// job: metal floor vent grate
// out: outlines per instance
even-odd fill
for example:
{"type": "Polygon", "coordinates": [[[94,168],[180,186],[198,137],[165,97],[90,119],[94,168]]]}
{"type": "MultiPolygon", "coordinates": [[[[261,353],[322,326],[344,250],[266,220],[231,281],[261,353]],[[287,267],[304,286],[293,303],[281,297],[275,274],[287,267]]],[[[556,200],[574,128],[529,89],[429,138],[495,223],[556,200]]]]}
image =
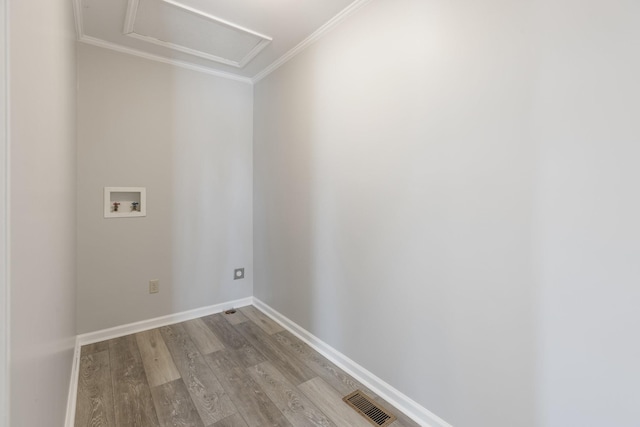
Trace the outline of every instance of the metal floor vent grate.
{"type": "Polygon", "coordinates": [[[378,405],[369,397],[359,390],[357,390],[343,398],[344,401],[353,408],[374,425],[383,427],[387,426],[396,420],[395,416],[378,405]]]}

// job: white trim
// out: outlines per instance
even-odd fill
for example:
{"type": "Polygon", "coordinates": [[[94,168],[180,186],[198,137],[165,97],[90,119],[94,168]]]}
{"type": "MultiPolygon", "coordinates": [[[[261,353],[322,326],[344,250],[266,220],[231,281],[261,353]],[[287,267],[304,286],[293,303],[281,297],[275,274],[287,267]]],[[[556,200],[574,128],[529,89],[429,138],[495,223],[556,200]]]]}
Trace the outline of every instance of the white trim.
{"type": "MultiPolygon", "coordinates": [[[[162,0],[163,2],[173,6],[177,8],[182,9],[196,15],[201,16],[210,20],[216,22],[220,23],[226,26],[243,32],[248,33],[262,39],[270,41],[273,39],[268,36],[231,22],[207,13],[200,10],[183,4],[172,0],[162,0]]],[[[140,0],[133,0],[138,1],[140,0]]]]}
{"type": "Polygon", "coordinates": [[[81,0],[72,0],[73,6],[74,15],[77,40],[80,40],[81,36],[84,34],[83,17],[82,11],[81,0]]]}
{"type": "Polygon", "coordinates": [[[80,345],[78,337],[76,337],[74,351],[69,389],[67,403],[67,407],[64,427],[74,427],[75,423],[75,419],[77,396],[79,374],[80,356],[81,345],[80,345]]]}
{"type": "Polygon", "coordinates": [[[128,34],[134,32],[134,26],[137,15],[137,13],[139,6],[139,0],[128,0],[127,11],[125,17],[123,29],[123,34],[128,34]]]}
{"type": "Polygon", "coordinates": [[[356,0],[327,22],[305,39],[282,56],[255,75],[251,79],[254,84],[258,82],[299,54],[304,50],[324,36],[339,24],[371,1],[372,0],[356,0]]]}
{"type": "Polygon", "coordinates": [[[270,37],[194,8],[172,0],[161,0],[165,3],[175,8],[183,11],[206,19],[213,23],[227,27],[241,33],[248,34],[261,40],[241,59],[236,61],[208,53],[200,50],[194,49],[178,44],[163,40],[147,35],[135,32],[134,28],[135,22],[139,7],[139,0],[129,0],[124,23],[123,34],[127,36],[160,46],[231,66],[238,68],[242,68],[249,62],[273,40],[270,37]]]}
{"type": "Polygon", "coordinates": [[[73,361],[65,421],[65,427],[74,427],[76,407],[80,360],[81,348],[82,346],[128,335],[160,327],[182,322],[221,312],[231,308],[241,307],[253,304],[253,296],[213,305],[141,321],[102,330],[81,334],[76,337],[73,361]]]}
{"type": "Polygon", "coordinates": [[[452,426],[401,392],[337,350],[260,300],[254,297],[252,304],[282,326],[360,382],[402,412],[424,427],[452,427],[452,426]]]}
{"type": "MultiPolygon", "coordinates": [[[[242,68],[246,64],[248,55],[247,55],[240,61],[235,61],[231,60],[194,49],[188,48],[188,47],[173,43],[164,41],[157,38],[133,32],[125,33],[126,36],[130,37],[153,44],[184,53],[227,65],[238,68],[242,68]]],[[[256,46],[261,48],[258,51],[265,47],[264,41],[262,41],[256,46]]],[[[254,48],[250,53],[251,53],[256,49],[254,48]]],[[[257,54],[257,52],[253,55],[257,54]]]]}
{"type": "Polygon", "coordinates": [[[126,47],[96,38],[84,35],[82,35],[79,40],[80,42],[128,54],[143,58],[176,66],[182,68],[207,74],[219,77],[237,81],[248,84],[253,84],[250,78],[212,69],[207,67],[167,58],[161,56],[148,53],[139,50],[126,47]]]}
{"type": "MultiPolygon", "coordinates": [[[[81,0],[72,0],[74,5],[76,28],[78,35],[78,40],[85,43],[152,60],[207,74],[251,84],[257,83],[317,41],[340,23],[370,2],[372,0],[356,0],[340,12],[305,39],[252,77],[246,77],[183,61],[180,61],[130,48],[90,36],[84,34],[81,0]]],[[[123,32],[127,34],[127,29],[132,27],[135,17],[128,12],[138,0],[133,0],[128,3],[127,12],[127,17],[125,21],[123,32]]],[[[264,47],[259,45],[247,55],[248,61],[258,54],[264,47]]],[[[162,0],[168,3],[180,4],[166,0],[162,0]]]]}
{"type": "Polygon", "coordinates": [[[352,360],[254,296],[160,317],[79,335],[76,338],[69,390],[65,427],[74,427],[81,346],[124,336],[213,314],[219,313],[230,308],[244,307],[252,304],[293,334],[306,343],[382,398],[424,427],[452,427],[452,426],[410,398],[352,360]]]}
{"type": "Polygon", "coordinates": [[[146,320],[118,326],[106,329],[78,335],[78,342],[80,346],[120,337],[139,332],[186,321],[205,316],[222,312],[233,307],[240,307],[250,305],[254,302],[252,297],[249,297],[240,299],[186,311],[146,320]]]}
{"type": "Polygon", "coordinates": [[[271,43],[272,39],[267,37],[266,39],[262,39],[259,43],[255,45],[253,49],[248,52],[239,63],[239,68],[242,68],[250,62],[254,58],[265,48],[271,43]]]}

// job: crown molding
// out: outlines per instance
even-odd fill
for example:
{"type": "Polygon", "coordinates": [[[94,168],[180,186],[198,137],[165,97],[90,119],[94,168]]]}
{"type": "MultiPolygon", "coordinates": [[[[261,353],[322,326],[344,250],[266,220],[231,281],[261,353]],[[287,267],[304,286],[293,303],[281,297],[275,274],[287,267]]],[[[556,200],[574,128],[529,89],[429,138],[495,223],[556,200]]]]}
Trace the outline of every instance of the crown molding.
{"type": "MultiPolygon", "coordinates": [[[[246,77],[226,72],[215,70],[211,68],[148,53],[135,49],[126,47],[89,36],[84,34],[81,0],[72,0],[73,4],[78,41],[92,45],[144,58],[219,77],[250,84],[255,84],[266,77],[320,39],[341,23],[360,9],[373,0],[356,0],[293,48],[252,77],[246,77]]],[[[127,16],[131,15],[129,11],[133,2],[129,2],[127,16]]],[[[125,28],[133,23],[125,23],[125,28]]],[[[170,4],[170,0],[163,0],[170,4]]],[[[248,56],[254,53],[253,50],[248,56]]],[[[255,52],[254,56],[260,52],[255,52]]]]}
{"type": "Polygon", "coordinates": [[[176,60],[148,53],[135,49],[126,47],[97,38],[85,35],[84,33],[83,18],[81,0],[72,0],[73,6],[77,38],[79,42],[104,48],[154,61],[172,65],[182,68],[214,76],[241,82],[247,84],[252,84],[251,78],[212,69],[208,67],[197,65],[183,61],[176,60]]]}
{"type": "Polygon", "coordinates": [[[254,84],[258,82],[299,54],[304,50],[324,36],[347,18],[352,15],[372,0],[356,0],[301,42],[282,56],[258,73],[251,79],[254,84]]]}
{"type": "Polygon", "coordinates": [[[130,48],[96,38],[84,35],[78,40],[81,42],[92,45],[143,58],[176,66],[182,68],[207,74],[248,84],[252,84],[252,80],[250,78],[224,72],[182,61],[176,60],[130,48]]]}

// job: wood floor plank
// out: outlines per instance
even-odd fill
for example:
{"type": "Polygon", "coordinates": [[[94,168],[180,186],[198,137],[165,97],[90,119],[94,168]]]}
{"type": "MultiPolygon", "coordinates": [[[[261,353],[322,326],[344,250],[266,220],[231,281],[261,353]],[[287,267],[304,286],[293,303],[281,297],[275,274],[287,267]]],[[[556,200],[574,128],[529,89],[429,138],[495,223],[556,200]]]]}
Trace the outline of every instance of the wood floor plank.
{"type": "Polygon", "coordinates": [[[220,340],[200,318],[184,322],[182,324],[185,329],[190,336],[192,341],[197,347],[201,354],[208,354],[223,349],[224,346],[220,340]]]}
{"type": "Polygon", "coordinates": [[[237,413],[220,421],[215,423],[213,427],[248,427],[246,423],[240,414],[237,413]]]}
{"type": "Polygon", "coordinates": [[[236,310],[235,313],[223,313],[223,318],[233,325],[238,324],[249,320],[240,310],[236,310]]]}
{"type": "Polygon", "coordinates": [[[108,341],[103,341],[101,342],[95,343],[82,346],[81,349],[81,357],[87,355],[107,350],[109,346],[108,341]]]}
{"type": "Polygon", "coordinates": [[[245,322],[234,326],[247,340],[254,347],[261,353],[294,385],[298,385],[316,376],[312,370],[289,352],[286,348],[280,345],[269,335],[253,322],[245,322]]]}
{"type": "Polygon", "coordinates": [[[233,353],[228,350],[223,350],[204,356],[204,358],[214,372],[229,395],[249,427],[279,426],[283,427],[292,425],[242,366],[234,361],[233,353]]]}
{"type": "Polygon", "coordinates": [[[163,339],[158,329],[154,329],[135,334],[138,345],[150,387],[154,387],[180,378],[180,374],[175,365],[163,339]]]}
{"type": "Polygon", "coordinates": [[[273,336],[278,342],[292,351],[308,366],[320,377],[344,396],[358,389],[366,393],[382,406],[386,409],[392,411],[398,419],[389,427],[419,427],[419,425],[403,413],[396,409],[390,404],[378,396],[362,384],[301,340],[296,337],[289,331],[283,331],[273,336]]]}
{"type": "Polygon", "coordinates": [[[343,396],[336,390],[319,377],[317,377],[298,386],[298,387],[307,397],[313,401],[320,410],[324,413],[339,427],[371,427],[371,424],[363,417],[341,400],[343,396]]]}
{"type": "Polygon", "coordinates": [[[159,425],[139,350],[134,335],[109,340],[109,350],[114,399],[115,427],[158,427],[159,425]]]}
{"type": "Polygon", "coordinates": [[[265,362],[247,369],[252,378],[258,383],[289,421],[296,427],[336,427],[305,395],[292,384],[286,380],[284,376],[269,362],[265,362]]]}
{"type": "Polygon", "coordinates": [[[186,322],[181,324],[173,325],[160,328],[161,334],[170,352],[196,408],[205,425],[211,425],[235,413],[236,409],[216,377],[207,364],[186,330],[186,322]]]}
{"type": "Polygon", "coordinates": [[[208,316],[202,318],[203,321],[222,342],[225,348],[238,349],[248,342],[234,329],[234,327],[224,320],[222,314],[216,314],[208,316]]]}
{"type": "Polygon", "coordinates": [[[231,351],[242,366],[247,367],[254,366],[265,361],[265,357],[250,344],[229,322],[225,321],[221,314],[210,315],[202,318],[205,323],[222,342],[226,349],[231,351]]]}
{"type": "Polygon", "coordinates": [[[206,317],[202,319],[90,345],[82,348],[76,412],[76,426],[155,427],[162,425],[219,427],[322,426],[369,427],[368,422],[344,403],[341,397],[359,388],[399,418],[391,427],[419,427],[414,422],[313,349],[286,330],[277,332],[241,314],[232,321],[220,314],[206,317]],[[111,389],[111,398],[105,390],[99,383],[106,383],[111,389]],[[150,381],[163,383],[150,387],[150,381]],[[171,407],[176,402],[181,402],[179,407],[171,407]],[[214,348],[223,348],[203,355],[214,348]]]}
{"type": "Polygon", "coordinates": [[[160,423],[162,427],[205,427],[191,399],[184,383],[181,378],[152,388],[151,391],[160,423]]]}
{"type": "Polygon", "coordinates": [[[282,345],[290,350],[319,376],[323,379],[344,396],[360,388],[361,390],[361,384],[353,379],[352,377],[305,343],[300,340],[288,331],[284,331],[277,334],[273,335],[274,339],[282,345]]]}
{"type": "Polygon", "coordinates": [[[267,333],[271,335],[272,334],[280,332],[285,329],[265,314],[253,306],[250,305],[240,308],[240,310],[245,316],[256,324],[261,328],[267,333]]]}
{"type": "Polygon", "coordinates": [[[76,405],[75,426],[80,427],[112,427],[115,423],[113,392],[110,367],[108,345],[106,350],[81,356],[76,405]]]}

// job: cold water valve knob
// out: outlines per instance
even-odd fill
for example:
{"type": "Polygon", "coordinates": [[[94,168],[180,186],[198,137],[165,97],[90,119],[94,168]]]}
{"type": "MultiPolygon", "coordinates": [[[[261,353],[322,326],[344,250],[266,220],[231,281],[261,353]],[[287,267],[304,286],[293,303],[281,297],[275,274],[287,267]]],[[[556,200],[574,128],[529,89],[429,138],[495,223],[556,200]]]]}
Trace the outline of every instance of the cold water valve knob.
{"type": "Polygon", "coordinates": [[[139,202],[132,202],[131,205],[131,210],[134,211],[139,211],[139,202]]]}

